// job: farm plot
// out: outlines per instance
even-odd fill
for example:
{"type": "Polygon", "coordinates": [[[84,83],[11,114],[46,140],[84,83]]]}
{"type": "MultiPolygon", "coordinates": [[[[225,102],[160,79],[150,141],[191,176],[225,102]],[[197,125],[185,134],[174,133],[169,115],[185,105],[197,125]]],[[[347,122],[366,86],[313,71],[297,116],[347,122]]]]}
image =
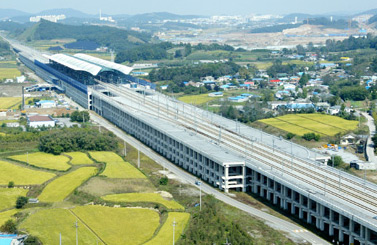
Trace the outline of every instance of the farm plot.
{"type": "Polygon", "coordinates": [[[72,166],[68,164],[69,158],[65,156],[61,155],[56,156],[54,155],[41,152],[40,152],[35,153],[22,155],[18,155],[9,157],[7,158],[18,161],[23,162],[36,167],[54,170],[65,171],[67,170],[72,166]]]}
{"type": "MultiPolygon", "coordinates": [[[[81,206],[73,209],[72,212],[95,232],[106,244],[142,244],[151,238],[159,225],[159,215],[156,211],[148,209],[132,208],[116,208],[97,206],[81,206]]],[[[164,245],[169,243],[160,243],[164,245]]]]}
{"type": "Polygon", "coordinates": [[[92,167],[84,167],[76,170],[72,172],[62,176],[56,179],[47,185],[43,190],[40,196],[39,195],[39,200],[43,202],[57,202],[62,201],[84,182],[92,176],[96,174],[98,168],[92,167]]]}
{"type": "Polygon", "coordinates": [[[78,239],[79,244],[97,244],[98,240],[99,244],[103,244],[97,236],[92,232],[79,220],[67,209],[44,209],[46,210],[41,210],[27,217],[27,219],[20,225],[20,229],[28,231],[31,234],[38,237],[42,242],[44,244],[59,244],[59,232],[62,236],[62,244],[75,244],[76,240],[76,233],[75,222],[78,221],[78,239]]]}
{"type": "Polygon", "coordinates": [[[93,164],[93,162],[85,153],[81,152],[71,152],[69,153],[63,153],[66,155],[70,156],[72,158],[70,162],[71,164],[76,165],[88,165],[93,164]]]}
{"type": "Polygon", "coordinates": [[[176,222],[175,232],[175,242],[177,242],[178,241],[188,222],[190,217],[190,213],[172,212],[168,212],[168,217],[161,229],[159,231],[157,235],[151,240],[144,244],[148,245],[152,245],[167,244],[171,243],[172,239],[173,239],[172,228],[173,222],[176,222]]]}
{"type": "Polygon", "coordinates": [[[190,95],[179,97],[178,100],[179,100],[186,103],[191,103],[195,105],[198,105],[206,103],[211,101],[217,98],[213,97],[209,97],[208,94],[201,94],[199,95],[190,95]]]}
{"type": "Polygon", "coordinates": [[[0,210],[2,210],[10,208],[15,206],[16,201],[19,196],[26,196],[28,190],[20,188],[0,188],[0,210]]]}
{"type": "Polygon", "coordinates": [[[105,176],[109,178],[122,178],[133,179],[146,178],[139,170],[134,167],[129,163],[124,161],[123,160],[120,156],[112,152],[90,152],[91,157],[95,160],[99,162],[104,162],[106,163],[106,167],[103,173],[99,174],[102,176],[105,176]]]}
{"type": "Polygon", "coordinates": [[[15,79],[13,78],[17,77],[21,75],[21,72],[16,68],[0,68],[0,80],[5,79],[15,79]]]}
{"type": "Polygon", "coordinates": [[[55,174],[46,172],[33,170],[15,165],[8,162],[2,161],[0,161],[0,185],[6,185],[11,181],[12,181],[17,185],[39,185],[56,176],[55,174]]]}
{"type": "Polygon", "coordinates": [[[107,201],[118,202],[138,202],[155,203],[160,204],[164,206],[169,209],[178,210],[184,210],[184,207],[178,203],[174,201],[165,200],[160,194],[156,193],[125,193],[123,194],[119,194],[109,195],[102,197],[103,199],[107,201]]]}
{"type": "Polygon", "coordinates": [[[1,226],[7,221],[10,219],[13,219],[13,215],[17,213],[20,210],[14,209],[10,209],[12,210],[5,211],[0,213],[0,226],[1,226]]]}
{"type": "Polygon", "coordinates": [[[21,103],[21,97],[0,97],[0,109],[8,109],[20,103],[21,103]]]}
{"type": "Polygon", "coordinates": [[[264,123],[283,130],[289,132],[302,136],[306,133],[314,132],[315,133],[327,136],[333,136],[339,133],[345,133],[351,130],[356,129],[357,123],[356,121],[349,121],[338,117],[326,115],[314,114],[293,114],[280,117],[260,120],[260,122],[264,123]]]}

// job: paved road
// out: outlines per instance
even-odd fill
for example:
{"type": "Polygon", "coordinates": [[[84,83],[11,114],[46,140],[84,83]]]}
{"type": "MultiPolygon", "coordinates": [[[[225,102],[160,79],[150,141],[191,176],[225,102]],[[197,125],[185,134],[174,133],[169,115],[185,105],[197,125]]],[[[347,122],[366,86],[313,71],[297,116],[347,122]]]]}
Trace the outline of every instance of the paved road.
{"type": "MultiPolygon", "coordinates": [[[[287,233],[296,242],[308,242],[312,244],[329,244],[329,243],[312,233],[295,224],[286,221],[264,212],[242,203],[234,199],[212,187],[206,184],[202,183],[202,191],[208,194],[213,194],[217,199],[246,212],[253,216],[255,216],[265,221],[267,225],[287,233]]],[[[146,155],[182,179],[195,186],[194,184],[197,179],[196,177],[184,171],[183,170],[159,155],[134,138],[130,136],[106,120],[92,112],[91,114],[91,119],[95,122],[113,132],[117,136],[123,140],[137,148],[146,155]]]]}
{"type": "Polygon", "coordinates": [[[371,139],[372,137],[376,132],[376,128],[373,117],[371,117],[368,113],[362,112],[362,115],[366,118],[368,119],[367,124],[369,128],[370,134],[367,141],[367,145],[366,152],[368,157],[368,161],[370,162],[377,163],[377,159],[374,153],[374,145],[371,139]]]}

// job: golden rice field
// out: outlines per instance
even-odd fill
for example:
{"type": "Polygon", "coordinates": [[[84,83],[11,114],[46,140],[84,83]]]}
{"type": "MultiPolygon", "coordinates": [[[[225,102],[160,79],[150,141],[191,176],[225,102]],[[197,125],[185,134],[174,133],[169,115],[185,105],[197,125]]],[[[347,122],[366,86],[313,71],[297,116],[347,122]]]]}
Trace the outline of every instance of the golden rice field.
{"type": "Polygon", "coordinates": [[[26,196],[28,190],[21,188],[0,188],[0,210],[2,210],[14,207],[17,199],[20,196],[26,196]]]}
{"type": "Polygon", "coordinates": [[[333,136],[339,133],[343,134],[349,131],[355,130],[359,122],[355,121],[346,120],[339,117],[327,115],[319,114],[290,114],[279,117],[260,120],[260,122],[264,123],[283,130],[289,132],[302,136],[304,134],[313,132],[319,134],[327,136],[333,136]]]}
{"type": "Polygon", "coordinates": [[[57,202],[62,201],[84,182],[91,177],[96,174],[98,168],[92,167],[84,167],[76,170],[60,177],[54,180],[45,187],[39,197],[38,197],[41,202],[57,202]]]}
{"type": "Polygon", "coordinates": [[[99,240],[99,244],[103,244],[97,236],[92,232],[76,217],[67,209],[43,209],[45,210],[40,210],[35,213],[28,216],[25,221],[22,222],[20,226],[19,226],[21,230],[25,230],[29,233],[37,237],[41,240],[43,244],[59,244],[59,233],[61,233],[62,239],[62,244],[75,244],[76,240],[76,230],[74,224],[78,220],[78,240],[79,244],[97,244],[97,240],[99,240]]]}
{"type": "Polygon", "coordinates": [[[73,209],[73,213],[86,223],[106,244],[142,244],[151,238],[160,224],[160,218],[158,212],[149,209],[131,208],[116,208],[97,206],[81,206],[73,209]]]}
{"type": "Polygon", "coordinates": [[[8,157],[10,159],[18,161],[23,162],[36,167],[54,170],[65,171],[72,167],[68,163],[70,159],[68,157],[61,155],[57,155],[49,154],[41,152],[38,152],[34,153],[21,155],[17,155],[8,157]]]}
{"type": "Polygon", "coordinates": [[[203,104],[211,101],[217,98],[215,97],[211,97],[207,95],[209,94],[202,94],[198,95],[190,95],[179,97],[178,100],[179,100],[186,103],[190,104],[197,105],[203,104]]]}
{"type": "Polygon", "coordinates": [[[93,161],[89,158],[87,154],[82,152],[72,152],[68,153],[63,153],[66,155],[70,156],[72,159],[70,161],[71,164],[76,165],[86,165],[93,164],[93,161]]]}
{"type": "Polygon", "coordinates": [[[135,202],[139,203],[140,202],[153,203],[160,204],[164,206],[168,209],[179,210],[184,210],[184,207],[178,203],[174,201],[170,201],[163,198],[160,194],[156,193],[126,193],[122,194],[116,194],[104,196],[101,198],[107,201],[116,202],[131,202],[131,203],[135,202]]]}
{"type": "Polygon", "coordinates": [[[20,103],[21,103],[21,97],[0,97],[0,109],[9,109],[14,106],[20,103]]]}
{"type": "Polygon", "coordinates": [[[5,212],[0,212],[0,226],[1,226],[7,221],[10,219],[13,219],[13,215],[15,214],[20,210],[14,209],[10,209],[12,210],[4,211],[5,212]]]}
{"type": "Polygon", "coordinates": [[[0,185],[8,185],[9,182],[12,181],[17,185],[39,185],[56,176],[55,174],[46,172],[29,169],[25,167],[21,167],[4,161],[0,161],[0,185]]]}
{"type": "Polygon", "coordinates": [[[0,80],[5,79],[14,79],[16,77],[21,76],[21,72],[16,68],[0,68],[0,80]]]}
{"type": "Polygon", "coordinates": [[[186,226],[188,222],[190,217],[190,213],[176,212],[168,212],[168,217],[161,229],[159,231],[157,235],[151,240],[144,244],[148,245],[152,245],[169,244],[171,243],[173,239],[173,235],[172,228],[173,222],[176,222],[176,225],[174,235],[174,239],[176,243],[178,241],[186,226]]]}
{"type": "Polygon", "coordinates": [[[113,152],[90,152],[90,156],[95,160],[98,162],[104,162],[106,163],[106,167],[104,171],[99,175],[104,176],[105,176],[109,178],[121,178],[134,179],[145,178],[147,177],[143,174],[137,169],[129,163],[124,161],[121,157],[113,152]]]}

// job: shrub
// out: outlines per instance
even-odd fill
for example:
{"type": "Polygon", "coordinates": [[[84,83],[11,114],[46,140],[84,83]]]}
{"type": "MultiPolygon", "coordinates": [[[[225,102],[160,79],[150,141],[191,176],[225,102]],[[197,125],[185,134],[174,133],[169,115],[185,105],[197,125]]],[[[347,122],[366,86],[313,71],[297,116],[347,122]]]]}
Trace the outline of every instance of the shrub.
{"type": "Polygon", "coordinates": [[[40,245],[42,244],[38,238],[34,236],[31,235],[30,234],[24,242],[25,245],[40,245]]]}
{"type": "Polygon", "coordinates": [[[11,180],[8,184],[8,188],[14,188],[14,182],[12,181],[11,180]]]}
{"type": "Polygon", "coordinates": [[[0,228],[0,231],[5,233],[12,234],[13,234],[17,233],[17,229],[16,224],[12,219],[7,220],[0,228]]]}
{"type": "Polygon", "coordinates": [[[303,135],[302,138],[308,141],[315,140],[315,141],[319,141],[320,137],[320,135],[319,134],[311,133],[307,133],[303,135]]]}
{"type": "Polygon", "coordinates": [[[159,182],[161,186],[162,185],[167,185],[168,183],[168,178],[166,177],[162,177],[159,182]]]}
{"type": "Polygon", "coordinates": [[[21,209],[23,206],[27,204],[28,200],[28,198],[26,197],[20,196],[19,198],[18,196],[16,203],[16,207],[17,209],[21,209]]]}
{"type": "Polygon", "coordinates": [[[289,140],[296,136],[296,134],[289,132],[288,134],[287,132],[286,138],[289,140]]]}

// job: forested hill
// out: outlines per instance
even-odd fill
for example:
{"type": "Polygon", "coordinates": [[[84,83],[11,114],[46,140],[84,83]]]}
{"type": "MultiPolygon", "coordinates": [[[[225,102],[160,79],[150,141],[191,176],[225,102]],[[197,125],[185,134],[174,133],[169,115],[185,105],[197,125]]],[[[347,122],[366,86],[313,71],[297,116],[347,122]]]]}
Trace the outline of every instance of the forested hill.
{"type": "Polygon", "coordinates": [[[91,41],[96,43],[119,51],[134,47],[138,45],[147,43],[151,40],[151,36],[148,34],[124,30],[117,28],[105,26],[84,25],[78,26],[68,25],[50,22],[43,20],[42,21],[25,30],[19,37],[27,41],[38,40],[46,40],[70,38],[82,41],[91,41]]]}

